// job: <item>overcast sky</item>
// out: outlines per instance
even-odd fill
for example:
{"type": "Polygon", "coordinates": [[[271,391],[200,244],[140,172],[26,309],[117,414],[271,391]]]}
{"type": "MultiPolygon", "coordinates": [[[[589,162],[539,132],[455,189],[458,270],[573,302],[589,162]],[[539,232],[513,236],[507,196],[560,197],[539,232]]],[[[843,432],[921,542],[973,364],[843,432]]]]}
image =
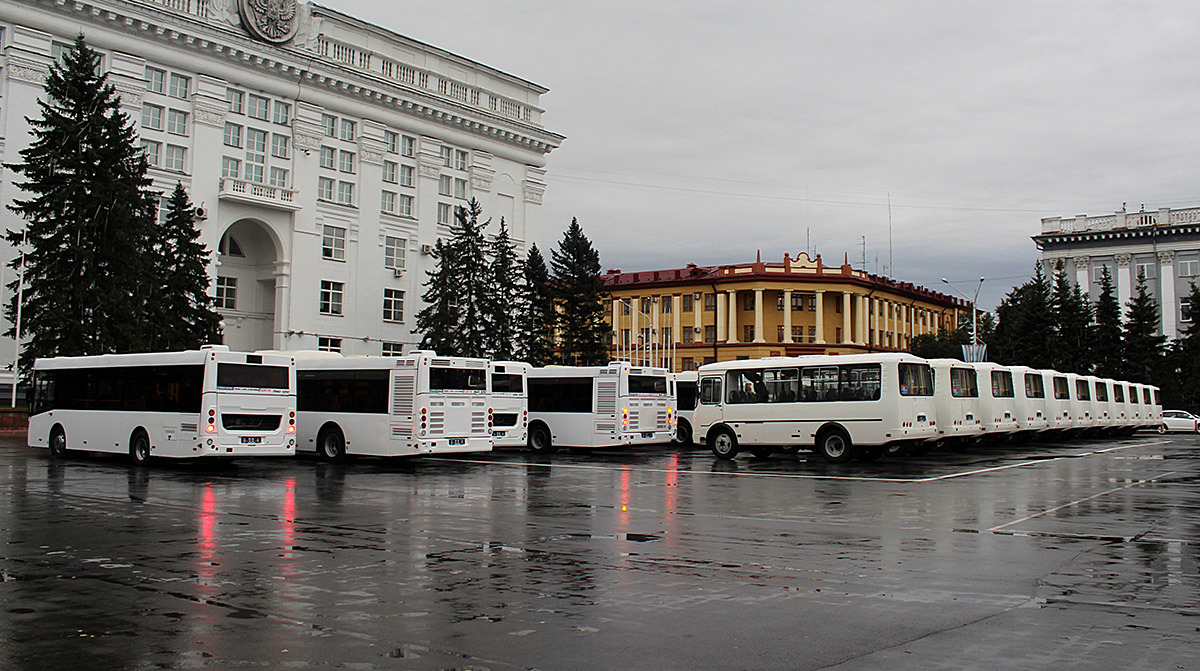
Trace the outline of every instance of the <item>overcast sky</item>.
{"type": "Polygon", "coordinates": [[[867,271],[887,272],[890,193],[893,276],[940,290],[945,276],[970,295],[980,275],[987,277],[979,305],[990,308],[1032,271],[1041,217],[1112,213],[1127,202],[1129,210],[1200,205],[1196,140],[1200,128],[1200,2],[797,2],[630,1],[322,0],[329,6],[546,86],[544,125],[568,138],[551,156],[539,244],[547,254],[575,216],[600,252],[603,267],[629,271],[751,261],[759,249],[767,262],[814,247],[828,263],[862,263],[865,236],[867,271]]]}

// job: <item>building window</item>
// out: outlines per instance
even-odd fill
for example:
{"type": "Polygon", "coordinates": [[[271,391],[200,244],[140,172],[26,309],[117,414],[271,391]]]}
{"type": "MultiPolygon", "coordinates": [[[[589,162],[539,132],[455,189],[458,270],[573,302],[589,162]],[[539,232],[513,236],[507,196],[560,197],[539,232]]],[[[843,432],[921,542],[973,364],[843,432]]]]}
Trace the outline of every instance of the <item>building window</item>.
{"type": "Polygon", "coordinates": [[[403,355],[403,345],[400,343],[390,343],[386,342],[382,344],[382,356],[389,357],[399,357],[403,355]]]}
{"type": "Polygon", "coordinates": [[[336,169],[336,150],[331,147],[326,147],[324,146],[320,148],[319,161],[320,168],[336,169]]]}
{"type": "Polygon", "coordinates": [[[289,142],[289,136],[277,134],[272,134],[272,148],[271,152],[272,156],[285,159],[289,158],[290,151],[289,142]]]}
{"type": "Polygon", "coordinates": [[[1179,277],[1193,277],[1200,274],[1200,261],[1193,259],[1188,260],[1182,260],[1177,263],[1178,273],[1179,277]]]}
{"type": "Polygon", "coordinates": [[[322,123],[325,136],[333,138],[337,138],[337,118],[330,115],[322,115],[322,123]]]}
{"type": "Polygon", "coordinates": [[[345,260],[346,228],[325,224],[323,227],[322,246],[322,258],[327,259],[341,261],[345,260]]]}
{"type": "Polygon", "coordinates": [[[244,93],[235,89],[227,88],[226,95],[226,99],[229,105],[229,112],[236,114],[242,114],[244,110],[244,93]]]}
{"type": "Polygon", "coordinates": [[[808,341],[810,344],[816,342],[816,327],[811,325],[808,329],[808,341]]]}
{"type": "Polygon", "coordinates": [[[454,179],[454,197],[460,199],[467,199],[466,190],[467,181],[466,180],[460,179],[454,179]]]}
{"type": "Polygon", "coordinates": [[[412,157],[415,153],[415,138],[408,136],[402,136],[401,141],[401,156],[412,157]]]}
{"type": "Polygon", "coordinates": [[[777,337],[776,342],[784,342],[784,328],[781,324],[777,328],[777,337]]]}
{"type": "Polygon", "coordinates": [[[805,295],[793,292],[791,295],[791,307],[793,311],[803,311],[804,309],[803,303],[805,295]]]}
{"type": "Polygon", "coordinates": [[[181,99],[185,99],[189,96],[190,82],[190,77],[172,73],[169,80],[169,86],[168,95],[181,99]]]}
{"type": "Polygon", "coordinates": [[[162,130],[162,119],[163,107],[150,104],[144,104],[142,111],[142,119],[141,123],[143,129],[162,130]]]}
{"type": "Polygon", "coordinates": [[[383,320],[386,322],[403,322],[403,313],[404,291],[396,289],[385,288],[383,302],[383,320]]]}
{"type": "Polygon", "coordinates": [[[641,297],[640,300],[640,312],[644,314],[649,313],[652,308],[652,298],[648,297],[641,297]]]}
{"type": "Polygon", "coordinates": [[[251,94],[248,97],[248,104],[247,115],[253,118],[265,121],[269,119],[270,100],[267,98],[251,94]]]}
{"type": "Polygon", "coordinates": [[[743,300],[743,310],[748,311],[752,311],[756,309],[756,294],[749,292],[742,292],[743,300]]]}
{"type": "Polygon", "coordinates": [[[319,177],[318,182],[318,200],[331,201],[333,200],[334,185],[334,179],[323,177],[319,177]]]}
{"type": "Polygon", "coordinates": [[[453,152],[452,148],[445,146],[441,146],[440,153],[443,167],[452,168],[453,156],[453,152]]]}
{"type": "Polygon", "coordinates": [[[839,343],[843,342],[842,333],[842,328],[838,326],[835,330],[835,342],[839,343]]]}
{"type": "Polygon", "coordinates": [[[355,153],[342,150],[339,155],[339,170],[344,173],[355,174],[355,153]]]}
{"type": "Polygon", "coordinates": [[[692,327],[685,327],[681,333],[682,339],[682,344],[693,344],[695,340],[695,329],[692,327]]]}
{"type": "Polygon", "coordinates": [[[217,276],[215,289],[216,293],[215,298],[216,308],[221,309],[236,310],[237,286],[237,279],[232,277],[227,277],[217,276]]]}
{"type": "Polygon", "coordinates": [[[146,87],[148,91],[161,94],[165,92],[166,71],[150,67],[146,67],[145,71],[146,87]]]}
{"type": "Polygon", "coordinates": [[[814,312],[817,310],[817,297],[815,293],[807,295],[808,305],[808,310],[814,312]]]}
{"type": "Polygon", "coordinates": [[[1180,308],[1181,322],[1186,323],[1192,323],[1192,310],[1190,300],[1190,298],[1182,298],[1180,301],[1180,308]]]}
{"type": "Polygon", "coordinates": [[[716,294],[704,294],[704,311],[716,311],[716,294]]]}
{"type": "Polygon", "coordinates": [[[387,147],[387,151],[394,154],[399,152],[399,136],[396,132],[390,131],[385,131],[385,140],[387,147]]]}
{"type": "Polygon", "coordinates": [[[400,194],[397,213],[401,215],[411,217],[413,209],[413,197],[406,194],[400,194]]]}
{"type": "Polygon", "coordinates": [[[715,325],[709,325],[704,327],[704,343],[716,343],[716,334],[717,330],[715,325]]]}
{"type": "Polygon", "coordinates": [[[382,191],[381,196],[381,211],[388,213],[395,213],[397,204],[397,194],[394,192],[386,191],[382,191]]]}
{"type": "Polygon", "coordinates": [[[661,330],[661,336],[659,344],[663,345],[667,345],[673,342],[673,334],[672,327],[662,327],[661,330]]]}
{"type": "Polygon", "coordinates": [[[791,335],[793,342],[798,343],[804,343],[804,326],[791,326],[791,335]]]}
{"type": "Polygon", "coordinates": [[[269,184],[274,187],[287,188],[288,186],[289,171],[287,169],[276,167],[272,167],[270,170],[270,175],[269,184]]]}
{"type": "Polygon", "coordinates": [[[318,351],[340,353],[342,352],[342,338],[318,337],[318,351]]]}
{"type": "Polygon", "coordinates": [[[266,159],[268,136],[267,132],[247,127],[246,133],[245,178],[249,181],[263,184],[266,159]]]}
{"type": "Polygon", "coordinates": [[[663,314],[671,314],[673,309],[673,296],[664,296],[660,298],[661,306],[661,310],[663,314]]]}
{"type": "Polygon", "coordinates": [[[400,167],[400,185],[406,187],[414,187],[414,168],[411,166],[404,165],[400,167]]]}
{"type": "MultiPolygon", "coordinates": [[[[1101,282],[1105,271],[1109,266],[1104,263],[1098,263],[1093,265],[1092,270],[1092,280],[1095,282],[1101,282]]],[[[1110,269],[1110,281],[1112,277],[1110,269]]]]}
{"type": "Polygon", "coordinates": [[[383,171],[382,180],[387,183],[397,183],[398,179],[397,175],[398,171],[398,164],[391,161],[384,161],[383,166],[383,171]]]}
{"type": "Polygon", "coordinates": [[[289,124],[291,107],[289,103],[276,101],[274,107],[274,115],[273,119],[276,124],[289,124]]]}
{"type": "Polygon", "coordinates": [[[744,342],[752,342],[755,338],[755,331],[753,325],[744,325],[743,330],[744,342]]]}
{"type": "Polygon", "coordinates": [[[341,316],[343,312],[344,283],[326,280],[322,280],[320,284],[319,310],[322,315],[341,316]]]}
{"type": "Polygon", "coordinates": [[[631,334],[630,329],[621,329],[621,337],[620,339],[621,347],[626,348],[631,347],[631,334]]]}
{"type": "Polygon", "coordinates": [[[690,371],[696,369],[694,358],[690,357],[684,357],[682,360],[682,370],[686,371],[690,371]]]}
{"type": "Polygon", "coordinates": [[[405,269],[407,239],[394,236],[385,236],[384,245],[385,267],[391,269],[405,269]]]}
{"type": "Polygon", "coordinates": [[[164,157],[164,166],[166,169],[180,172],[184,172],[186,150],[184,147],[171,145],[167,145],[164,157]]]}
{"type": "Polygon", "coordinates": [[[1154,278],[1154,263],[1138,263],[1135,267],[1135,279],[1139,277],[1143,277],[1148,280],[1154,278]]]}
{"type": "Polygon", "coordinates": [[[448,175],[443,175],[439,177],[439,183],[438,194],[444,196],[452,196],[452,178],[448,175]]]}
{"type": "Polygon", "coordinates": [[[243,147],[243,126],[226,122],[224,128],[223,137],[224,145],[239,148],[243,147]]]}
{"type": "Polygon", "coordinates": [[[150,166],[158,166],[160,162],[161,143],[147,140],[143,140],[141,144],[144,153],[150,166]]]}
{"type": "Polygon", "coordinates": [[[455,153],[455,168],[459,170],[466,170],[469,166],[468,151],[458,150],[455,153]]]}
{"type": "Polygon", "coordinates": [[[690,313],[694,311],[694,295],[689,293],[682,296],[682,312],[686,313],[690,313]]]}
{"type": "Polygon", "coordinates": [[[227,178],[232,178],[236,179],[240,178],[241,168],[241,163],[239,159],[228,157],[222,157],[222,177],[227,178]]]}
{"type": "Polygon", "coordinates": [[[354,183],[342,181],[338,183],[338,202],[347,205],[354,205],[354,183]]]}
{"type": "Polygon", "coordinates": [[[437,216],[437,223],[441,225],[450,225],[452,220],[452,205],[445,203],[438,203],[437,216]]]}
{"type": "Polygon", "coordinates": [[[627,316],[631,314],[631,299],[623,299],[619,301],[620,305],[620,314],[623,316],[627,316]]]}
{"type": "Polygon", "coordinates": [[[187,125],[188,113],[174,109],[168,110],[167,131],[173,134],[182,135],[187,135],[187,125]]]}
{"type": "Polygon", "coordinates": [[[341,126],[340,139],[347,141],[354,141],[356,137],[356,122],[348,119],[341,119],[341,126]]]}

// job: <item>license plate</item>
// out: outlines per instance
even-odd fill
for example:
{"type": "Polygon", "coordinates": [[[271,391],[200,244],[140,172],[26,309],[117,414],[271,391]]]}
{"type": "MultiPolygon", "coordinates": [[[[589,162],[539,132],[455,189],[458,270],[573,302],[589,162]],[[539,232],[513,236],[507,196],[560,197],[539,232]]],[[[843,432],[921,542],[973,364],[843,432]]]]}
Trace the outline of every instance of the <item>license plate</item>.
{"type": "Polygon", "coordinates": [[[654,434],[652,433],[654,432],[642,432],[641,435],[642,438],[652,438],[654,434]]]}
{"type": "Polygon", "coordinates": [[[241,444],[260,444],[262,441],[262,437],[258,436],[245,436],[240,438],[241,444]]]}
{"type": "Polygon", "coordinates": [[[466,445],[466,438],[452,438],[448,440],[449,445],[453,446],[460,445],[466,445]]]}
{"type": "Polygon", "coordinates": [[[496,437],[502,437],[506,436],[506,432],[504,431],[494,431],[493,434],[496,437]]]}

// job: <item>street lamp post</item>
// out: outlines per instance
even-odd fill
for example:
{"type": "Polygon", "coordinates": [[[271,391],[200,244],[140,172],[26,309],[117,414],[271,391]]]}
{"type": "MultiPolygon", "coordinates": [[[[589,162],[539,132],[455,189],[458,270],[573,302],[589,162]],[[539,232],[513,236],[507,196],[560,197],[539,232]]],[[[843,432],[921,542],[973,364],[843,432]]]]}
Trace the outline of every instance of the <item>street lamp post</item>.
{"type": "Polygon", "coordinates": [[[955,286],[950,281],[943,277],[941,281],[971,302],[970,303],[972,310],[972,358],[977,357],[978,346],[977,315],[978,313],[976,305],[978,296],[985,278],[980,277],[973,297],[969,297],[955,286]]]}

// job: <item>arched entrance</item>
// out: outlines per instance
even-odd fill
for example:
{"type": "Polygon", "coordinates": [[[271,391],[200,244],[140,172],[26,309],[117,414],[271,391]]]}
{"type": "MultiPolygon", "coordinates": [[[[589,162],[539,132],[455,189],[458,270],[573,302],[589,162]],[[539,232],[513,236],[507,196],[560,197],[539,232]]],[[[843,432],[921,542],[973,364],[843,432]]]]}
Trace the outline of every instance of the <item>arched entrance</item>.
{"type": "Polygon", "coordinates": [[[245,219],[233,223],[223,234],[218,245],[215,295],[218,312],[222,315],[224,343],[232,349],[250,351],[276,348],[275,334],[278,330],[277,269],[280,265],[281,250],[276,237],[270,228],[258,221],[245,219]]]}

